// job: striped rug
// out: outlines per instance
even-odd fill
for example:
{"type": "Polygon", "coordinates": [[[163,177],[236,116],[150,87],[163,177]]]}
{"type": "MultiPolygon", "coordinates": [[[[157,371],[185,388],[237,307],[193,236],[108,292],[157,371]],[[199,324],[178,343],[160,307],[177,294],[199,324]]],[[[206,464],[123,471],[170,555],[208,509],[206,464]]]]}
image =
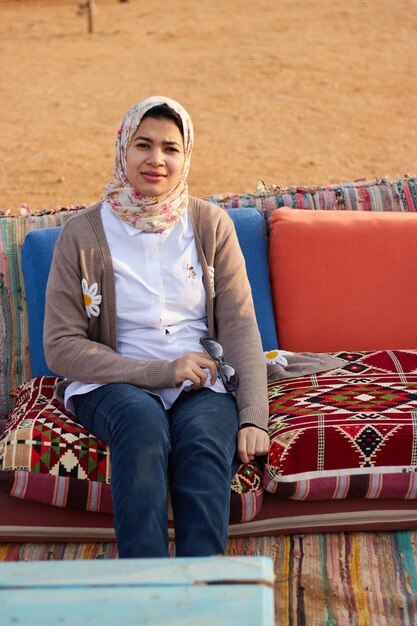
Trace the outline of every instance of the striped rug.
{"type": "MultiPolygon", "coordinates": [[[[416,559],[417,531],[398,531],[400,532],[311,534],[288,536],[248,538],[232,538],[228,544],[228,555],[268,555],[274,560],[276,574],[275,600],[276,626],[417,626],[417,580],[416,559]]],[[[77,544],[73,543],[59,544],[14,544],[0,544],[0,561],[70,559],[104,559],[117,557],[115,543],[77,544]]]]}

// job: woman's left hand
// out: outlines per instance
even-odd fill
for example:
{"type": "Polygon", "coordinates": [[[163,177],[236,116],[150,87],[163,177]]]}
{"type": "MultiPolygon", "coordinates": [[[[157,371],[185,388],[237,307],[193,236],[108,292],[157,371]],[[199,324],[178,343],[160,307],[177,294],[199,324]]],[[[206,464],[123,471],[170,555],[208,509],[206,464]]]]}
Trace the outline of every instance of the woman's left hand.
{"type": "Polygon", "coordinates": [[[254,460],[255,456],[261,456],[268,453],[270,443],[268,434],[262,429],[253,426],[247,426],[238,431],[237,448],[238,455],[242,463],[248,463],[253,460],[254,460]]]}

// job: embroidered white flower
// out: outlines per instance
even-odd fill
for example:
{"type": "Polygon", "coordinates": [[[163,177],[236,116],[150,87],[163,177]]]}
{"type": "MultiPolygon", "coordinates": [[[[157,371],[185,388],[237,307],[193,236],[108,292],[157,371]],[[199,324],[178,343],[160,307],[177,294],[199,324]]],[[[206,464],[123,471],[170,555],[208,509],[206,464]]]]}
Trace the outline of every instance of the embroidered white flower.
{"type": "Polygon", "coordinates": [[[289,356],[294,354],[288,351],[280,350],[272,350],[264,353],[266,358],[267,363],[278,364],[284,367],[288,366],[288,360],[284,357],[289,356]]]}
{"type": "Polygon", "coordinates": [[[85,308],[88,318],[91,318],[92,315],[98,317],[100,313],[100,309],[98,305],[102,303],[102,296],[97,294],[98,287],[97,283],[94,283],[89,287],[86,279],[83,278],[81,283],[82,287],[83,297],[85,308]]]}
{"type": "Polygon", "coordinates": [[[196,273],[193,267],[188,263],[187,262],[185,269],[189,278],[191,279],[195,279],[197,274],[196,273]]]}

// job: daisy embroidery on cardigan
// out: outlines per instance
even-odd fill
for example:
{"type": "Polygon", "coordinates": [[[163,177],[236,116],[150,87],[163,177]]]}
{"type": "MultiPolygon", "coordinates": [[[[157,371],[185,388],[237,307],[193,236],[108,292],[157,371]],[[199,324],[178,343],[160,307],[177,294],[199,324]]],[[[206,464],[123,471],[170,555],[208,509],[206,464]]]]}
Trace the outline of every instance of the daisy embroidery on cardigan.
{"type": "Polygon", "coordinates": [[[86,279],[83,278],[81,283],[82,287],[83,297],[85,308],[88,318],[91,318],[91,316],[98,317],[100,313],[100,309],[98,305],[102,303],[102,296],[97,294],[98,284],[94,283],[89,287],[86,279]]]}

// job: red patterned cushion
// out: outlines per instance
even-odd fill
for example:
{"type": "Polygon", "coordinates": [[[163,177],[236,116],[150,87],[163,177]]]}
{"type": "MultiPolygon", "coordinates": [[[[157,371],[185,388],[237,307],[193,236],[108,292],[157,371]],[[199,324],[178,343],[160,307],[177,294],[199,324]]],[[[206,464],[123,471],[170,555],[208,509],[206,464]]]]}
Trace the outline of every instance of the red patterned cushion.
{"type": "MultiPolygon", "coordinates": [[[[108,447],[75,421],[73,416],[59,403],[53,399],[54,386],[57,378],[49,376],[33,378],[19,388],[14,408],[6,425],[6,429],[0,440],[0,487],[15,497],[63,507],[108,513],[112,513],[110,460],[108,447]]],[[[256,463],[241,466],[231,482],[231,523],[250,521],[259,513],[263,498],[263,488],[261,482],[261,473],[256,463]]]]}
{"type": "Polygon", "coordinates": [[[352,498],[417,499],[417,350],[396,351],[356,352],[337,353],[348,363],[341,370],[290,380],[269,386],[271,447],[264,475],[265,490],[282,497],[305,500],[352,498]]]}

